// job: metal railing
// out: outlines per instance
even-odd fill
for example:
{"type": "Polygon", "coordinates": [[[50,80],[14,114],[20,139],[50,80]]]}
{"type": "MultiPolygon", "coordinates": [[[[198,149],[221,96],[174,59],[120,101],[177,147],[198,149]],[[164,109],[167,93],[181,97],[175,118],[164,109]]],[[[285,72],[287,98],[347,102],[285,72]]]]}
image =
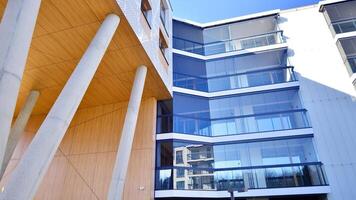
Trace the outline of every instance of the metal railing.
{"type": "Polygon", "coordinates": [[[207,151],[203,152],[193,153],[187,154],[187,160],[189,161],[193,161],[203,159],[208,159],[213,158],[213,156],[212,152],[208,152],[207,151]]]}

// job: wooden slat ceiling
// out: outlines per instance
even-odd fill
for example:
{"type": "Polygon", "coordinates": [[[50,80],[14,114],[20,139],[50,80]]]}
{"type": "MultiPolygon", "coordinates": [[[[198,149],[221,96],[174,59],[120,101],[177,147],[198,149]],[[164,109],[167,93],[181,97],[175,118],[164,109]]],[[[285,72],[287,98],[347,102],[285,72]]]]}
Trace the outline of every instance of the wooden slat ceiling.
{"type": "MultiPolygon", "coordinates": [[[[148,66],[149,70],[144,93],[144,98],[153,96],[159,99],[169,98],[169,94],[136,36],[114,0],[42,0],[40,11],[38,18],[20,91],[16,109],[16,114],[22,106],[30,90],[40,90],[41,94],[37,104],[34,109],[34,114],[40,114],[47,113],[53,104],[76,65],[95,34],[106,15],[110,13],[116,13],[121,19],[119,27],[116,33],[80,106],[82,108],[128,100],[134,77],[136,67],[142,64],[148,66]]],[[[0,15],[1,17],[7,0],[0,0],[0,15]]]]}

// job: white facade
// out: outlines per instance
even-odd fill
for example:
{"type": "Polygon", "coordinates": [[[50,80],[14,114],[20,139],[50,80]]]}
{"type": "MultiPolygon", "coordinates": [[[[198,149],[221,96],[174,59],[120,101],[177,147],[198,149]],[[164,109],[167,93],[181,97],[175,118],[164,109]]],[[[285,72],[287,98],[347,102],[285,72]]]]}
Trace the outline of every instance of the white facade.
{"type": "Polygon", "coordinates": [[[141,43],[155,68],[160,76],[166,87],[170,89],[172,85],[172,76],[166,75],[172,73],[172,59],[171,52],[168,53],[167,59],[168,63],[164,64],[165,61],[161,54],[160,50],[158,46],[159,36],[159,32],[161,31],[167,42],[169,52],[172,48],[172,35],[171,37],[172,29],[172,9],[169,0],[148,0],[152,9],[150,12],[150,18],[146,21],[141,10],[141,0],[116,0],[121,9],[141,43]],[[160,14],[161,2],[164,4],[165,8],[170,10],[166,12],[166,27],[164,27],[162,23],[160,18],[160,14]],[[167,31],[166,33],[165,28],[167,31]]]}
{"type": "Polygon", "coordinates": [[[280,14],[280,20],[279,24],[287,39],[289,50],[289,59],[298,75],[300,84],[300,94],[305,107],[308,109],[314,131],[315,142],[320,160],[324,163],[331,190],[328,196],[328,200],[345,200],[356,199],[356,192],[353,187],[356,183],[356,157],[354,154],[356,151],[356,125],[355,121],[356,117],[356,95],[353,87],[349,80],[349,77],[344,63],[340,55],[332,35],[323,15],[319,11],[319,6],[313,6],[285,11],[280,14]]]}

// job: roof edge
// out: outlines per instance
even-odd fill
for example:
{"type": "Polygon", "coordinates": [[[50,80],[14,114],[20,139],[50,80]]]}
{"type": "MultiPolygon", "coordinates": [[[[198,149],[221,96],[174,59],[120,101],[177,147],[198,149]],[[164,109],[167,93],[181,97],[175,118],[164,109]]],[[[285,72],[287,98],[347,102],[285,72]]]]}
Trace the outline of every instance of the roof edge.
{"type": "Polygon", "coordinates": [[[182,22],[195,26],[202,28],[205,28],[213,26],[225,24],[235,22],[262,17],[267,16],[274,15],[278,15],[281,11],[280,9],[276,9],[274,10],[256,13],[251,14],[242,16],[236,17],[220,20],[215,21],[206,23],[201,23],[186,19],[179,18],[177,17],[173,17],[173,21],[174,20],[182,22]]]}
{"type": "Polygon", "coordinates": [[[347,2],[349,0],[326,0],[324,1],[320,1],[319,4],[319,12],[323,12],[324,10],[324,6],[334,4],[343,2],[347,2]]]}

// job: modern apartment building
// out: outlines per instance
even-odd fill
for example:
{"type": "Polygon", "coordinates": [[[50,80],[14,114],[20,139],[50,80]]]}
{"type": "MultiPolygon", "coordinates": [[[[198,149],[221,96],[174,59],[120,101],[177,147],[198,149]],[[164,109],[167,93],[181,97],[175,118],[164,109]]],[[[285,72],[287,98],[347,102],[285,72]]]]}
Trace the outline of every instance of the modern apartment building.
{"type": "Polygon", "coordinates": [[[173,20],[173,99],[159,101],[157,112],[157,128],[155,197],[162,200],[179,199],[231,199],[228,190],[235,190],[234,196],[239,199],[268,200],[280,199],[287,200],[345,200],[356,199],[356,193],[352,186],[356,184],[355,128],[356,110],[355,94],[350,77],[354,76],[354,61],[352,55],[356,48],[353,38],[355,34],[356,1],[327,1],[319,4],[288,10],[277,10],[209,23],[199,23],[177,18],[173,20]]]}
{"type": "Polygon", "coordinates": [[[76,199],[126,199],[137,200],[154,198],[154,178],[156,106],[157,100],[171,98],[171,64],[172,12],[169,1],[165,0],[30,0],[22,1],[0,0],[0,168],[0,200],[23,199],[76,199]]]}
{"type": "Polygon", "coordinates": [[[188,200],[205,199],[226,200],[230,198],[230,189],[239,200],[356,200],[356,140],[355,39],[356,1],[330,0],[314,5],[287,10],[276,10],[208,23],[199,23],[183,19],[172,19],[172,10],[169,0],[36,0],[18,1],[0,0],[0,200],[23,199],[61,199],[188,200]]]}

